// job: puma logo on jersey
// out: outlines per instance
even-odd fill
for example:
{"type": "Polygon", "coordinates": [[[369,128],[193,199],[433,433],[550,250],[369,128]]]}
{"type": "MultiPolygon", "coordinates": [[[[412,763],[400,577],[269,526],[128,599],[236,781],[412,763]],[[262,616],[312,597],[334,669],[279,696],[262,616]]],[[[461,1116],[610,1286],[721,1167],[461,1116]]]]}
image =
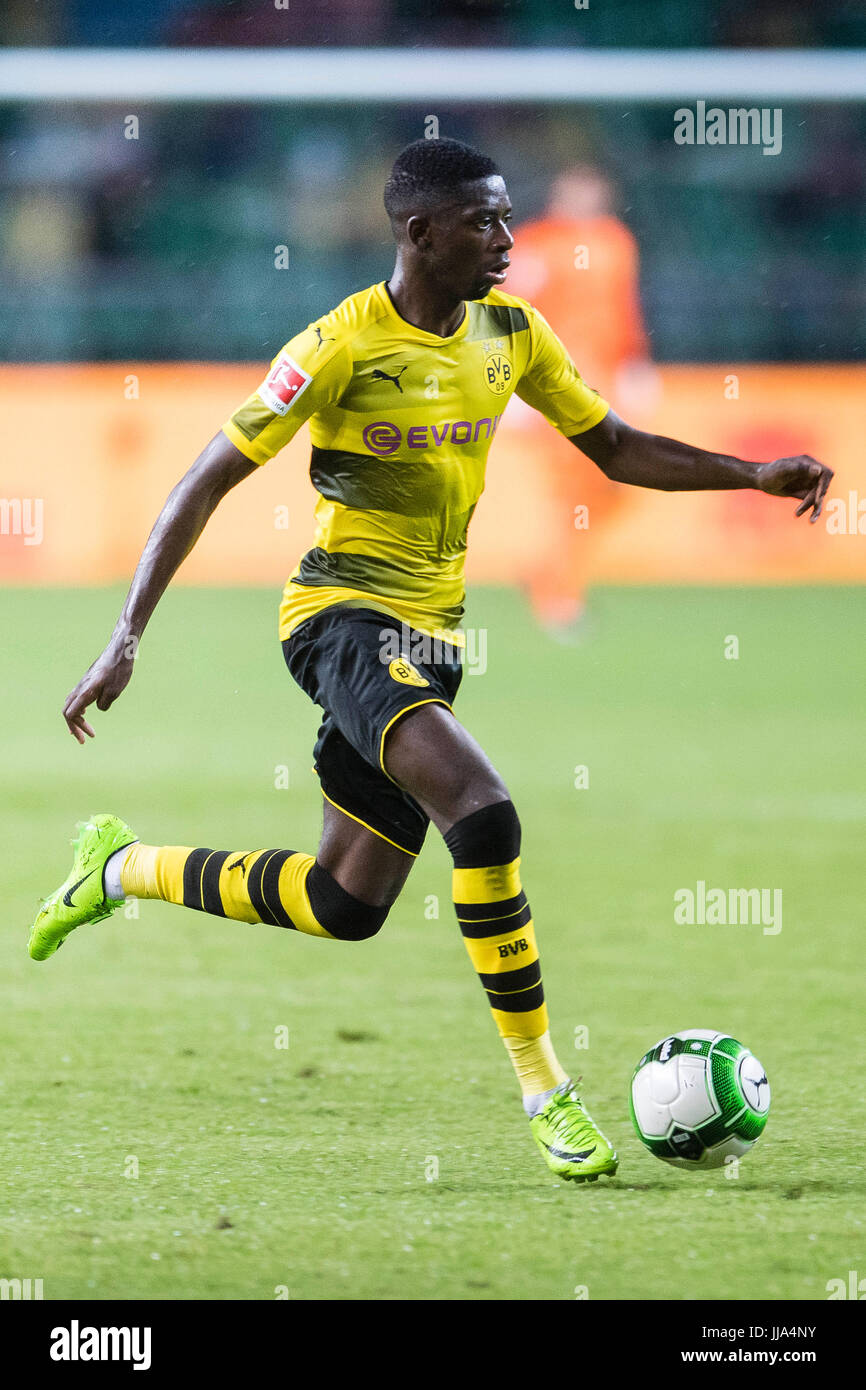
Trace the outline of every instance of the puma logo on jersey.
{"type": "Polygon", "coordinates": [[[319,347],[323,346],[325,341],[335,341],[335,337],[323,337],[321,329],[318,325],[314,325],[313,330],[316,335],[318,340],[317,343],[316,352],[318,352],[319,347]]]}
{"type": "Polygon", "coordinates": [[[394,680],[400,683],[420,687],[427,687],[430,683],[417,669],[411,662],[401,656],[392,660],[388,666],[389,673],[394,680]]]}
{"type": "Polygon", "coordinates": [[[402,386],[400,382],[400,378],[407,368],[407,366],[403,366],[399,370],[396,375],[392,375],[380,369],[374,369],[371,374],[373,380],[390,381],[398,390],[402,394],[402,386]]]}

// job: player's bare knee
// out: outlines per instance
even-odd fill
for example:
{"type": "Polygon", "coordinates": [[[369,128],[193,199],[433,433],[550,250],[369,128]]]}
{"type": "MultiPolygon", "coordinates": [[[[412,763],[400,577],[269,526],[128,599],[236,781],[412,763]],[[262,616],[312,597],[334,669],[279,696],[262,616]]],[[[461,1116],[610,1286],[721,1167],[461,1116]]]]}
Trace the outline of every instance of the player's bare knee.
{"type": "Polygon", "coordinates": [[[364,902],[345,890],[327,870],[316,861],[310,869],[307,881],[307,894],[313,914],[321,927],[336,939],[350,941],[366,940],[377,934],[386,920],[391,904],[376,906],[364,902]]]}
{"type": "Polygon", "coordinates": [[[494,803],[509,801],[509,792],[499,775],[479,749],[476,757],[474,748],[467,748],[458,746],[444,751],[452,754],[451,758],[444,757],[435,771],[435,782],[430,799],[439,811],[451,824],[494,803]]]}
{"type": "Polygon", "coordinates": [[[492,802],[509,799],[508,790],[482,749],[448,709],[431,703],[406,713],[389,736],[385,751],[386,771],[405,790],[419,800],[441,829],[492,802]]]}
{"type": "Polygon", "coordinates": [[[497,803],[510,802],[509,793],[505,785],[492,770],[485,768],[455,768],[453,780],[449,784],[442,799],[452,825],[466,817],[497,803]]]}

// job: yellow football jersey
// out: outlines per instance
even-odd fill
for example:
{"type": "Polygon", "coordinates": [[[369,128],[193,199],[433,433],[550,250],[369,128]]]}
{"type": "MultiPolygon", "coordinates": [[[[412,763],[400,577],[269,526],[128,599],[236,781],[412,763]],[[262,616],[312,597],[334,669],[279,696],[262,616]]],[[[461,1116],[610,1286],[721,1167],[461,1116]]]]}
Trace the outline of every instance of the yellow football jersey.
{"type": "Polygon", "coordinates": [[[276,454],[308,419],[312,442],[311,479],[318,492],[315,541],[286,583],[280,615],[280,638],[284,638],[314,614],[336,603],[375,608],[426,632],[463,642],[456,629],[463,613],[465,555],[469,522],[483,489],[487,454],[507,403],[514,391],[568,437],[599,424],[609,407],[582,379],[566,350],[542,316],[525,301],[498,290],[467,305],[456,333],[443,339],[403,320],[383,282],[353,295],[289,341],[274,360],[263,383],[222,427],[227,436],[250,460],[263,465],[276,454]]]}

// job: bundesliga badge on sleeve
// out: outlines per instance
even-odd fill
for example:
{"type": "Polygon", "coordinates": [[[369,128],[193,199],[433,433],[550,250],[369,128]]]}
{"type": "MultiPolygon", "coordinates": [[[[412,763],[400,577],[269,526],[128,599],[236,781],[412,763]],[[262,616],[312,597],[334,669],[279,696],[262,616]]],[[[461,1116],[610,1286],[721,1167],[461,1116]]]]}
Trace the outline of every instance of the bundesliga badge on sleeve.
{"type": "Polygon", "coordinates": [[[291,407],[311,382],[311,376],[300,367],[289,354],[283,351],[278,355],[262,385],[258,389],[258,393],[266,406],[275,413],[284,417],[291,407]]]}

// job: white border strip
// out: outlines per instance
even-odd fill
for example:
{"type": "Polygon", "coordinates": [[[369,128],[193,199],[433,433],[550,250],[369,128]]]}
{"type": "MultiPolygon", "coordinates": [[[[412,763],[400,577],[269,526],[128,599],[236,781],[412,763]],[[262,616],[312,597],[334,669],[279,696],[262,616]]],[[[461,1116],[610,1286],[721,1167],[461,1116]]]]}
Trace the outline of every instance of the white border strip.
{"type": "Polygon", "coordinates": [[[180,102],[184,101],[353,103],[361,101],[410,104],[452,101],[490,103],[584,101],[756,101],[763,104],[788,100],[828,102],[866,99],[866,50],[646,50],[334,48],[230,49],[59,49],[27,48],[0,50],[0,101],[180,102]]]}

